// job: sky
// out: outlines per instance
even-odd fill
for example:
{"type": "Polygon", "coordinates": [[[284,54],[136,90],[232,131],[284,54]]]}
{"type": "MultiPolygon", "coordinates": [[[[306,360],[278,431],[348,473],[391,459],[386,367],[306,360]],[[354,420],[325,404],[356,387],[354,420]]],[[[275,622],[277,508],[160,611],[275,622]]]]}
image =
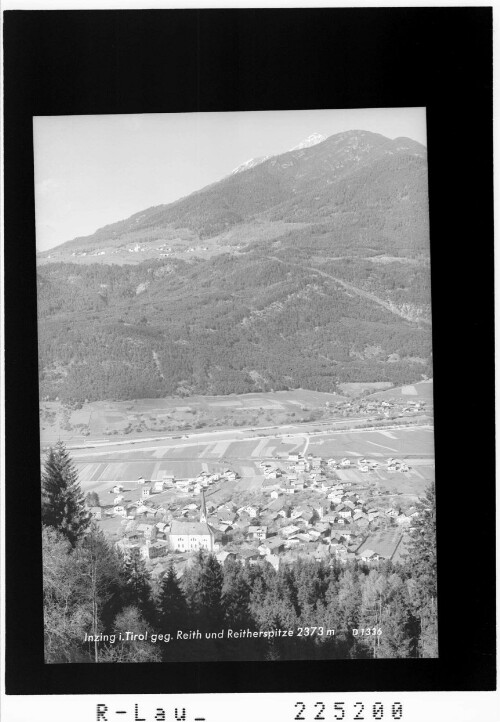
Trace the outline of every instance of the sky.
{"type": "Polygon", "coordinates": [[[386,109],[322,110],[126,115],[72,116],[34,117],[35,206],[36,213],[37,251],[43,251],[79,236],[91,234],[104,225],[128,218],[132,214],[152,206],[170,203],[230,174],[233,169],[250,158],[284,153],[315,132],[327,136],[354,129],[378,132],[392,139],[403,135],[426,145],[425,108],[386,109]]]}

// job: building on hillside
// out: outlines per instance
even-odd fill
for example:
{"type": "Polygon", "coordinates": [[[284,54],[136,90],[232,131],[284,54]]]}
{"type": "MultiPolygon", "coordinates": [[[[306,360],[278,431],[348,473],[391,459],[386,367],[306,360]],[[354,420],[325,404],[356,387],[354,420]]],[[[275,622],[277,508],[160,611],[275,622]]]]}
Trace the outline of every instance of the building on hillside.
{"type": "Polygon", "coordinates": [[[207,522],[207,512],[204,493],[202,490],[202,496],[199,522],[191,521],[172,520],[169,537],[171,549],[174,551],[189,552],[204,549],[210,552],[214,551],[215,533],[211,526],[207,522]]]}
{"type": "Polygon", "coordinates": [[[166,556],[168,553],[168,543],[164,541],[157,541],[153,542],[149,540],[147,540],[145,545],[141,547],[141,555],[146,559],[153,559],[166,556]]]}
{"type": "Polygon", "coordinates": [[[249,525],[247,533],[251,538],[261,540],[265,540],[267,536],[267,526],[259,526],[249,525]]]}
{"type": "Polygon", "coordinates": [[[136,531],[140,534],[142,534],[146,539],[155,540],[157,532],[157,528],[154,524],[142,523],[137,526],[136,531]]]}
{"type": "Polygon", "coordinates": [[[102,517],[102,511],[100,506],[95,506],[90,508],[90,513],[93,518],[99,521],[102,517]]]}

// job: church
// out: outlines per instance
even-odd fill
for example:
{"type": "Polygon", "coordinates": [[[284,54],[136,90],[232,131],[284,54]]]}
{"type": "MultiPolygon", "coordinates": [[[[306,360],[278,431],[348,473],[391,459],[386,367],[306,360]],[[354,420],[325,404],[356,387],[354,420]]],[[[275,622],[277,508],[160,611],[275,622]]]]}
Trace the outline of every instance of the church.
{"type": "Polygon", "coordinates": [[[214,531],[207,522],[207,513],[204,493],[202,490],[201,499],[200,520],[197,522],[174,520],[172,521],[169,536],[170,546],[173,551],[186,552],[196,551],[203,549],[212,552],[214,548],[214,531]]]}

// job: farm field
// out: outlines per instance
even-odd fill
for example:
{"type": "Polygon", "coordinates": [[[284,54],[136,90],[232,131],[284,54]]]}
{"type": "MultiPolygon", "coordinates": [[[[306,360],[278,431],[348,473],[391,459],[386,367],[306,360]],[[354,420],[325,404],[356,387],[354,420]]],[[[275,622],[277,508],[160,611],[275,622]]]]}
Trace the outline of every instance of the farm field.
{"type": "Polygon", "coordinates": [[[382,391],[378,391],[370,396],[370,400],[374,399],[387,400],[395,399],[399,401],[403,400],[412,401],[425,401],[429,403],[433,403],[433,379],[430,380],[395,388],[389,389],[382,391]]]}
{"type": "Polygon", "coordinates": [[[346,399],[342,395],[298,389],[299,390],[224,396],[194,396],[187,398],[172,397],[114,402],[101,401],[84,404],[79,410],[66,407],[56,401],[41,401],[40,406],[41,443],[52,444],[60,438],[68,442],[82,441],[86,438],[104,440],[108,437],[128,438],[196,429],[241,426],[264,426],[270,424],[282,424],[305,418],[313,411],[325,412],[328,405],[338,404],[346,399]]]}
{"type": "Polygon", "coordinates": [[[308,451],[314,454],[337,459],[343,456],[362,457],[378,459],[391,457],[406,458],[414,456],[432,456],[434,452],[434,438],[433,427],[410,427],[398,429],[355,430],[348,432],[341,432],[323,436],[319,435],[311,439],[308,451]]]}
{"type": "Polygon", "coordinates": [[[319,431],[308,433],[274,433],[268,436],[243,437],[243,432],[228,432],[222,440],[215,434],[206,434],[204,439],[194,437],[178,440],[166,439],[154,444],[146,443],[71,450],[83,492],[105,489],[113,482],[125,482],[135,486],[139,477],[154,481],[162,478],[166,474],[172,474],[179,479],[196,477],[203,471],[211,473],[222,472],[228,467],[236,471],[240,478],[234,487],[239,491],[259,491],[264,477],[259,462],[263,459],[284,463],[291,451],[312,453],[326,459],[352,458],[353,467],[334,471],[339,479],[357,486],[372,486],[385,493],[396,494],[420,495],[434,478],[433,427],[409,427],[389,430],[354,430],[346,432],[319,431]],[[386,462],[390,456],[407,461],[411,471],[406,473],[387,471],[386,462]],[[356,461],[363,456],[380,463],[377,469],[364,473],[358,469],[356,461]]]}

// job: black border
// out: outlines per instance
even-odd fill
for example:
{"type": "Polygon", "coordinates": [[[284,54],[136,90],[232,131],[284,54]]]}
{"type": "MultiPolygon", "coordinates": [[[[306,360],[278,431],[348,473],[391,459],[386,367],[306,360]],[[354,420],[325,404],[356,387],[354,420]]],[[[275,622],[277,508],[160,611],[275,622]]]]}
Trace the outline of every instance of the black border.
{"type": "Polygon", "coordinates": [[[493,317],[492,65],[492,8],[389,8],[294,10],[42,11],[4,11],[5,128],[6,508],[6,690],[8,694],[337,691],[490,690],[495,688],[494,375],[493,317]],[[43,665],[42,635],[36,315],[36,287],[32,131],[32,115],[324,108],[427,106],[428,128],[435,376],[440,631],[439,660],[401,660],[167,665],[43,665]]]}

